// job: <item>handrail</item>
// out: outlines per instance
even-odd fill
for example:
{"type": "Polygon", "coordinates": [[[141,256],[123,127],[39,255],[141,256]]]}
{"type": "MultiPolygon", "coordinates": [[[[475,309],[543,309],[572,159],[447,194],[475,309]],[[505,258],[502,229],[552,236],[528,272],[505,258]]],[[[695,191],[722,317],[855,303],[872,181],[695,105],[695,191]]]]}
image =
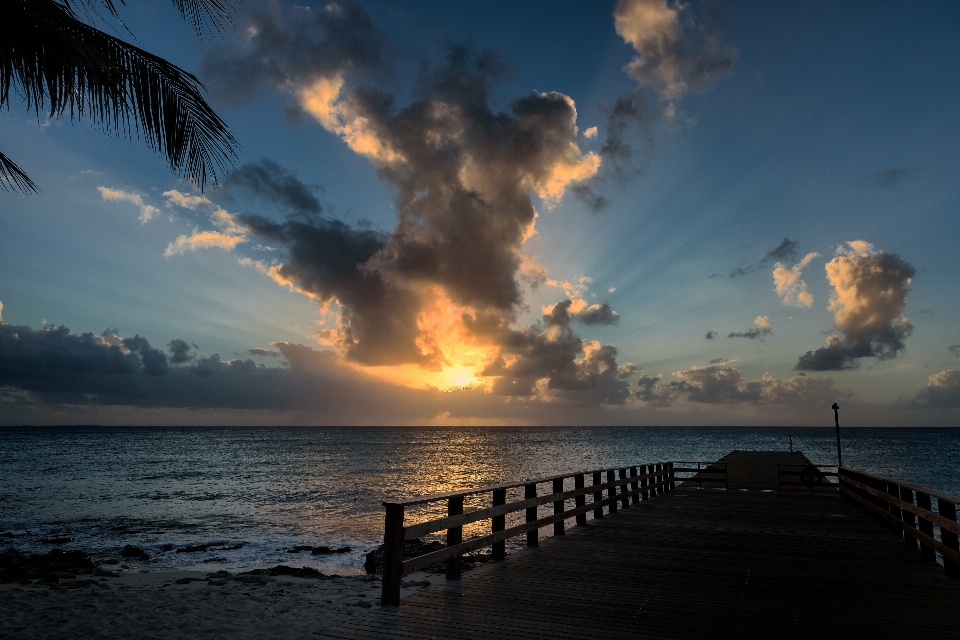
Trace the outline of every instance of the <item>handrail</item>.
{"type": "Polygon", "coordinates": [[[839,467],[838,472],[841,493],[850,498],[889,525],[894,533],[902,535],[906,543],[915,548],[919,545],[922,558],[935,562],[937,552],[942,556],[946,575],[960,577],[960,525],[957,521],[957,505],[960,499],[955,496],[908,482],[886,478],[870,473],[839,467]],[[935,539],[934,524],[940,530],[940,540],[935,539]],[[938,510],[934,511],[931,498],[936,498],[938,510]]]}
{"type": "Polygon", "coordinates": [[[811,491],[815,491],[817,486],[824,486],[825,489],[832,490],[839,489],[839,482],[831,482],[821,483],[823,478],[839,477],[837,472],[825,472],[821,469],[828,468],[837,468],[837,465],[809,464],[787,464],[777,463],[778,479],[778,492],[783,493],[783,486],[799,486],[806,487],[811,491]],[[821,478],[821,481],[812,483],[803,480],[803,472],[810,467],[816,468],[818,473],[821,478]],[[784,480],[784,476],[798,476],[798,481],[784,480]],[[792,471],[783,469],[783,467],[797,469],[792,471]]]}
{"type": "Polygon", "coordinates": [[[696,475],[689,477],[676,479],[688,482],[697,480],[699,490],[703,490],[703,483],[723,483],[724,489],[729,490],[729,479],[727,471],[727,463],[723,462],[683,461],[674,461],[673,464],[697,464],[697,469],[674,467],[674,473],[692,473],[696,475]],[[722,474],[722,478],[714,478],[704,477],[704,474],[722,474]]]}
{"type": "Polygon", "coordinates": [[[577,525],[586,525],[586,514],[591,511],[596,519],[603,518],[605,506],[610,514],[616,513],[618,502],[622,509],[675,488],[674,462],[662,462],[632,466],[584,471],[460,491],[442,493],[383,502],[386,511],[381,606],[399,605],[401,577],[445,560],[447,579],[459,579],[461,570],[460,558],[464,553],[492,545],[494,562],[505,558],[505,540],[527,533],[528,547],[538,546],[538,530],[553,523],[555,535],[564,535],[565,520],[575,517],[577,525]],[[447,547],[407,560],[402,559],[403,541],[443,530],[447,531],[447,547]],[[405,507],[422,505],[447,501],[447,516],[412,525],[404,526],[405,507]],[[463,526],[486,520],[491,520],[490,533],[463,542],[463,526]],[[464,498],[491,493],[491,506],[463,513],[464,498]],[[505,515],[525,510],[525,522],[507,529],[505,515]],[[524,499],[506,503],[506,490],[524,487],[524,499]],[[553,503],[553,515],[538,517],[537,507],[553,503]],[[551,482],[551,494],[538,495],[537,486],[551,482]],[[565,490],[563,484],[569,478],[574,478],[574,490],[565,490]],[[564,502],[571,499],[576,502],[573,508],[567,510],[564,502]],[[593,483],[587,486],[585,479],[589,474],[593,483]]]}

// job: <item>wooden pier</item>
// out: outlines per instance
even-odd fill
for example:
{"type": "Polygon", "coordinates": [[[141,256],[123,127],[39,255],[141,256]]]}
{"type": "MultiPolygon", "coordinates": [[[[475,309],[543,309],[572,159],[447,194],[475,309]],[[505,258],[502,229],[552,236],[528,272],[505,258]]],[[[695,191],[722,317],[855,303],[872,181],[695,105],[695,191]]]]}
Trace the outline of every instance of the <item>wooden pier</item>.
{"type": "Polygon", "coordinates": [[[402,600],[398,606],[385,606],[316,635],[339,639],[500,638],[683,638],[688,639],[747,638],[812,640],[821,637],[856,638],[960,638],[960,581],[946,574],[958,573],[956,505],[959,497],[846,469],[827,474],[796,452],[735,452],[712,464],[665,463],[583,473],[387,504],[387,545],[392,532],[423,534],[446,529],[449,548],[420,559],[402,560],[397,549],[385,567],[384,600],[403,573],[449,558],[448,578],[402,600]],[[459,554],[532,531],[527,548],[459,576],[459,554]],[[404,527],[403,509],[425,501],[448,501],[448,516],[404,527]],[[493,523],[489,534],[462,543],[462,526],[486,517],[493,523]],[[491,493],[492,506],[463,513],[463,499],[484,491],[491,493]],[[517,511],[527,514],[525,523],[506,528],[503,517],[517,511]],[[523,500],[507,504],[505,492],[523,488],[523,500]],[[536,530],[553,525],[554,536],[537,540],[536,530]],[[536,506],[553,504],[553,516],[539,517],[536,506]],[[553,494],[538,495],[537,485],[548,485],[553,494]],[[564,528],[567,519],[578,519],[578,526],[564,528]],[[602,516],[585,522],[587,512],[602,516]]]}

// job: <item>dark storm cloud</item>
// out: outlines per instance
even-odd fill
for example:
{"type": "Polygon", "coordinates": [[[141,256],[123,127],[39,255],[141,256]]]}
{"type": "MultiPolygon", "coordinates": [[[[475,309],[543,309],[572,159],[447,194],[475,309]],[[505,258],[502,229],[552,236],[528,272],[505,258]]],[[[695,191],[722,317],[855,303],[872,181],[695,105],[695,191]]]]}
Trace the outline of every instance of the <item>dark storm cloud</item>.
{"type": "Polygon", "coordinates": [[[882,360],[896,357],[905,347],[905,340],[912,332],[913,326],[903,315],[910,283],[916,272],[915,268],[895,254],[871,253],[869,245],[862,243],[866,248],[856,252],[852,249],[830,261],[826,266],[828,278],[835,288],[829,308],[835,312],[834,323],[842,335],[828,337],[826,346],[799,356],[797,370],[820,371],[857,369],[862,358],[872,357],[882,360]]]}
{"type": "Polygon", "coordinates": [[[868,176],[861,178],[859,182],[860,186],[874,187],[879,188],[892,188],[900,183],[912,172],[912,168],[908,167],[895,167],[890,169],[876,171],[868,176]]]}
{"type": "Polygon", "coordinates": [[[255,235],[283,246],[285,251],[284,263],[276,267],[276,275],[322,302],[336,299],[342,309],[343,331],[342,341],[348,358],[360,363],[375,365],[399,364],[405,362],[426,362],[426,358],[415,345],[419,333],[417,323],[418,301],[411,292],[391,286],[377,270],[363,266],[383,248],[387,239],[382,232],[366,229],[355,229],[340,221],[314,216],[297,218],[293,216],[280,224],[255,214],[238,214],[237,218],[255,235]]]}
{"type": "Polygon", "coordinates": [[[484,375],[498,376],[493,386],[493,394],[511,396],[532,396],[537,394],[539,381],[546,379],[546,389],[558,392],[561,396],[583,402],[614,405],[622,404],[629,398],[629,383],[623,378],[636,372],[636,367],[619,367],[616,361],[617,349],[610,345],[584,347],[584,342],[565,325],[555,328],[556,334],[538,332],[534,326],[518,330],[505,330],[500,342],[503,352],[517,358],[508,366],[501,358],[485,371],[484,375]]]}
{"type": "MultiPolygon", "coordinates": [[[[740,370],[731,367],[717,366],[707,366],[673,373],[679,379],[663,385],[659,377],[653,378],[642,376],[634,395],[644,402],[662,406],[673,404],[677,400],[710,404],[729,404],[744,403],[758,405],[781,404],[807,404],[817,401],[824,401],[837,396],[832,378],[809,378],[798,376],[785,380],[777,379],[767,372],[759,381],[747,381],[740,370]]],[[[850,394],[840,393],[844,397],[850,394]]]]}
{"type": "Polygon", "coordinates": [[[600,303],[589,306],[576,313],[569,313],[572,304],[572,300],[565,300],[556,304],[548,315],[543,315],[543,323],[548,326],[567,326],[573,322],[579,322],[587,326],[606,325],[615,325],[619,323],[620,315],[607,303],[600,303]]]}
{"type": "Polygon", "coordinates": [[[192,345],[180,339],[173,339],[168,345],[168,349],[171,355],[170,362],[176,364],[181,364],[193,360],[195,356],[192,351],[198,348],[197,345],[192,345]]]}
{"type": "Polygon", "coordinates": [[[717,358],[709,360],[709,364],[713,365],[714,364],[720,364],[725,363],[729,361],[727,358],[724,358],[720,357],[722,358],[717,358]]]}
{"type": "Polygon", "coordinates": [[[570,188],[571,193],[578,199],[583,202],[592,213],[597,213],[607,208],[610,204],[609,200],[605,197],[596,193],[591,185],[583,184],[577,184],[570,188]]]}
{"type": "Polygon", "coordinates": [[[0,323],[0,402],[5,407],[20,405],[38,408],[60,405],[82,405],[214,409],[285,410],[314,410],[319,417],[338,411],[344,419],[357,421],[358,411],[375,412],[379,402],[391,408],[390,416],[430,415],[429,397],[423,392],[397,388],[361,377],[350,369],[338,364],[335,354],[288,343],[273,343],[291,367],[269,369],[250,360],[222,361],[217,354],[180,366],[160,366],[164,353],[152,348],[143,337],[120,339],[113,332],[104,337],[88,333],[76,335],[63,326],[37,330],[24,326],[0,323]]]}
{"type": "Polygon", "coordinates": [[[322,212],[322,206],[313,192],[315,188],[302,182],[292,173],[269,159],[262,159],[261,161],[244,165],[232,172],[225,181],[225,186],[232,190],[239,189],[280,206],[285,209],[296,212],[318,214],[322,212]]]}
{"type": "Polygon", "coordinates": [[[319,76],[328,76],[344,71],[361,72],[368,71],[379,72],[389,67],[389,42],[364,9],[354,2],[348,0],[319,7],[296,7],[286,14],[278,7],[271,10],[251,9],[239,17],[237,33],[241,42],[238,46],[218,48],[204,59],[201,66],[204,78],[209,79],[212,88],[221,97],[247,99],[263,87],[283,87],[303,84],[319,76]]]}
{"type": "Polygon", "coordinates": [[[949,345],[948,349],[953,356],[960,358],[960,344],[949,345]]]}
{"type": "Polygon", "coordinates": [[[714,331],[711,330],[706,332],[705,337],[708,341],[709,340],[715,339],[718,335],[718,333],[714,331]]]}
{"type": "Polygon", "coordinates": [[[263,348],[252,348],[247,351],[250,355],[261,357],[271,357],[278,358],[281,354],[278,352],[263,348]]]}
{"type": "Polygon", "coordinates": [[[797,257],[796,249],[798,245],[798,241],[784,238],[778,246],[771,249],[761,258],[746,266],[733,269],[729,275],[730,279],[746,275],[755,271],[772,265],[778,262],[795,262],[797,257]]]}

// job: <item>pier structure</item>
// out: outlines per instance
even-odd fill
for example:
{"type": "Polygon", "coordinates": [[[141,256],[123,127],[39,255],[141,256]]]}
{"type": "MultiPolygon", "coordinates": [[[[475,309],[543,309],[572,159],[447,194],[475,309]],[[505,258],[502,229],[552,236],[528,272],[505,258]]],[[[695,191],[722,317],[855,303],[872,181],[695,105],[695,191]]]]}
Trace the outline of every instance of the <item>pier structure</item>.
{"type": "Polygon", "coordinates": [[[482,638],[598,638],[665,639],[766,638],[807,640],[820,637],[875,638],[960,638],[960,555],[956,509],[960,498],[924,487],[846,468],[815,466],[800,452],[734,452],[714,462],[664,462],[598,470],[384,503],[386,509],[382,607],[317,634],[321,638],[357,639],[482,638]],[[446,561],[446,579],[400,600],[402,576],[446,561]],[[417,557],[403,558],[403,541],[445,531],[447,547],[417,557]],[[491,561],[461,575],[461,555],[492,546],[491,561]],[[506,555],[507,540],[525,537],[526,547],[506,555]],[[408,514],[425,507],[428,519],[411,524],[408,514]]]}

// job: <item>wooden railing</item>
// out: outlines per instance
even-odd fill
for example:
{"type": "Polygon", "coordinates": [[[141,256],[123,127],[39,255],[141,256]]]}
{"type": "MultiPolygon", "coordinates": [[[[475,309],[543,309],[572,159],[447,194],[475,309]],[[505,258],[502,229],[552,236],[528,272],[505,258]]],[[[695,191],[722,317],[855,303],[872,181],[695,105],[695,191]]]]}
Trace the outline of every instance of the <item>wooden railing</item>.
{"type": "Polygon", "coordinates": [[[958,497],[907,482],[886,478],[868,473],[840,467],[838,471],[841,493],[849,497],[890,526],[894,533],[901,534],[908,545],[915,548],[919,545],[922,557],[935,563],[938,552],[942,557],[946,575],[960,577],[960,525],[957,521],[957,505],[960,501],[958,497]],[[939,530],[939,541],[936,536],[935,528],[939,530]],[[932,507],[935,499],[936,510],[932,507]]]}
{"type": "Polygon", "coordinates": [[[836,465],[777,464],[778,476],[778,489],[781,494],[785,487],[803,487],[811,491],[817,491],[821,490],[836,491],[839,487],[838,482],[828,480],[828,478],[838,478],[838,472],[827,472],[822,469],[836,469],[836,465]]]}
{"type": "Polygon", "coordinates": [[[692,476],[682,475],[675,476],[676,481],[684,481],[685,488],[692,487],[693,482],[697,482],[697,489],[703,490],[706,483],[707,488],[718,488],[729,489],[727,469],[727,463],[719,462],[685,461],[674,461],[673,471],[677,474],[693,474],[692,476]],[[675,465],[693,465],[697,467],[679,467],[675,465]]]}
{"type": "Polygon", "coordinates": [[[586,524],[587,514],[592,511],[595,519],[603,518],[605,506],[608,513],[616,513],[618,506],[624,508],[673,489],[675,484],[673,462],[664,462],[618,468],[584,471],[545,478],[385,502],[384,556],[381,606],[399,605],[402,576],[446,560],[446,578],[460,579],[461,556],[465,553],[492,545],[492,561],[505,560],[507,540],[525,534],[527,547],[537,547],[540,529],[553,524],[553,535],[564,535],[565,520],[575,517],[577,526],[586,524]],[[402,559],[403,541],[446,530],[447,547],[407,560],[402,559]],[[405,512],[408,507],[428,505],[447,502],[447,516],[411,525],[404,524],[405,512]],[[490,533],[463,541],[463,526],[490,520],[490,533]],[[489,506],[464,512],[464,498],[486,502],[483,494],[490,494],[489,506]],[[506,515],[525,510],[525,522],[506,528],[506,515]],[[507,503],[507,491],[522,487],[525,499],[507,503]],[[553,504],[553,514],[541,518],[538,514],[538,506],[553,504]],[[551,493],[539,495],[538,487],[547,484],[551,493]],[[564,482],[573,479],[573,490],[565,490],[564,482]],[[573,499],[574,507],[567,509],[565,503],[573,499]],[[591,485],[586,485],[586,478],[591,478],[591,485]]]}

